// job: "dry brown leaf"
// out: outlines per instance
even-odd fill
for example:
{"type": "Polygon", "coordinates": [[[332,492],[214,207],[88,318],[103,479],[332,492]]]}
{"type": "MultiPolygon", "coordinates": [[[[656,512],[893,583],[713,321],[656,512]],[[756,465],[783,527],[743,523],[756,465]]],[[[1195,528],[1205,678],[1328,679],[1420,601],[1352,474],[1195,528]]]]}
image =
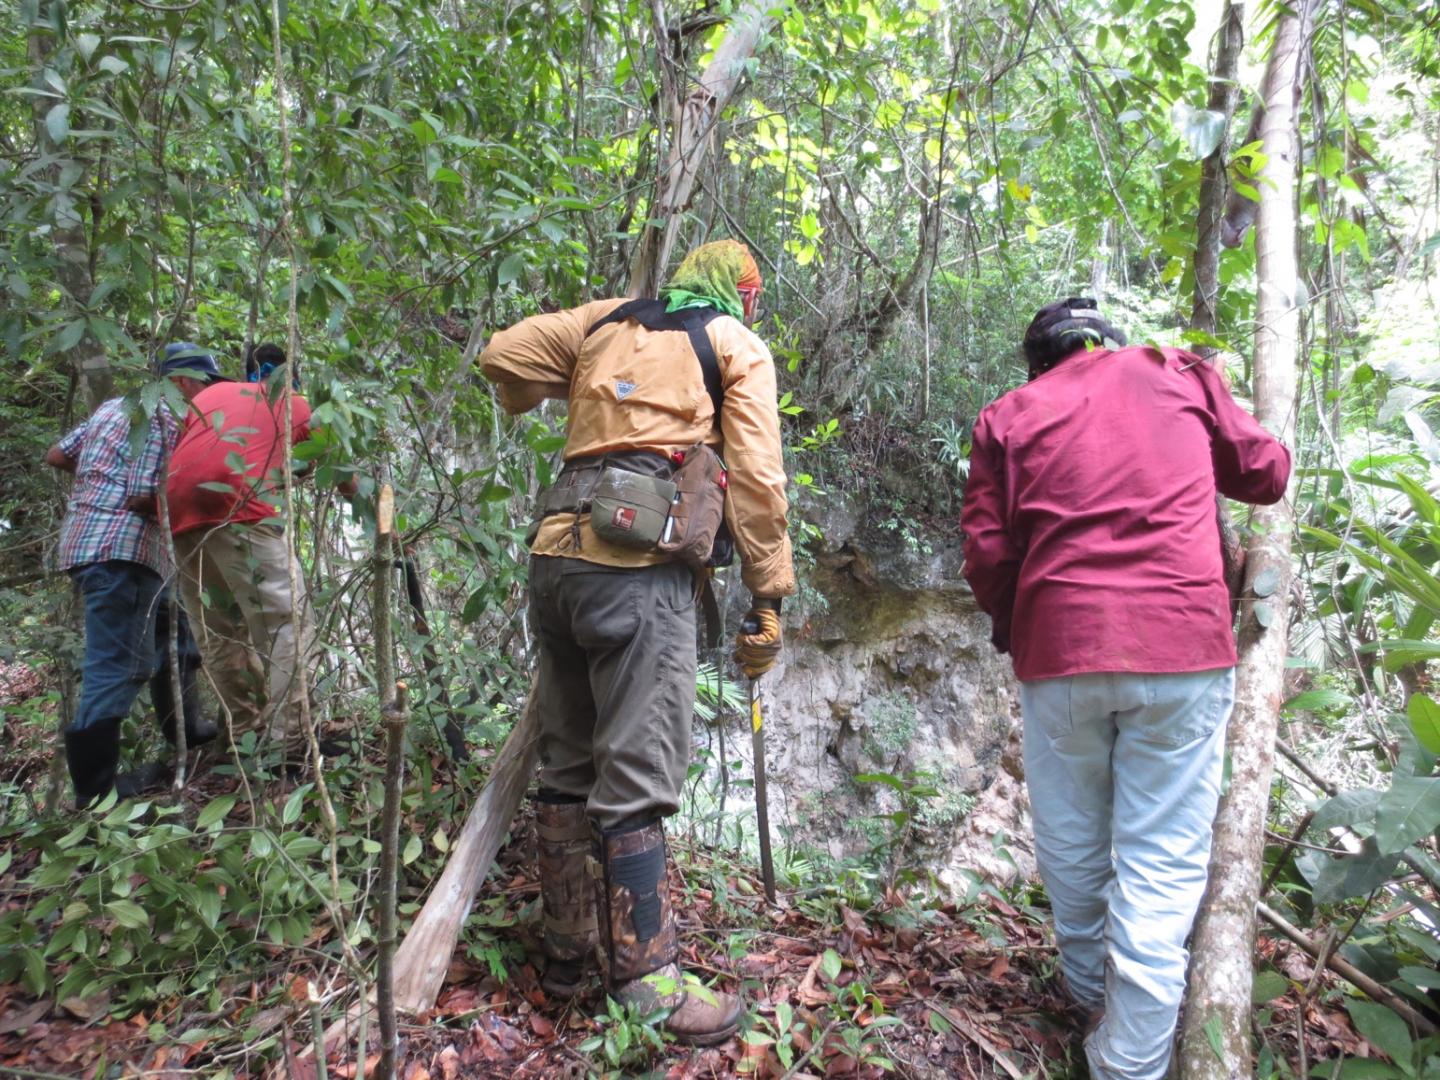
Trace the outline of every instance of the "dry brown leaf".
{"type": "Polygon", "coordinates": [[[447,1045],[438,1056],[437,1062],[444,1080],[456,1080],[459,1074],[460,1062],[460,1055],[453,1043],[447,1045]]]}

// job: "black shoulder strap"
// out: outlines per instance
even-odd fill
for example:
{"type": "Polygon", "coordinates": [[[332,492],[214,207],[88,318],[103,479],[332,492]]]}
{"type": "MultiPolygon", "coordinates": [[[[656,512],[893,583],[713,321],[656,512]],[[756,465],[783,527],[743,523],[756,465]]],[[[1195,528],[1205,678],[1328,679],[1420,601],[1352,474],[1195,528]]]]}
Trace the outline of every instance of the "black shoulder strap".
{"type": "Polygon", "coordinates": [[[706,390],[712,402],[715,423],[719,425],[723,400],[723,386],[718,360],[706,329],[707,324],[722,313],[710,307],[684,309],[672,313],[665,310],[666,306],[663,300],[642,298],[624,303],[593,324],[586,333],[586,337],[604,326],[632,319],[650,330],[682,330],[686,332],[700,365],[706,390]]]}

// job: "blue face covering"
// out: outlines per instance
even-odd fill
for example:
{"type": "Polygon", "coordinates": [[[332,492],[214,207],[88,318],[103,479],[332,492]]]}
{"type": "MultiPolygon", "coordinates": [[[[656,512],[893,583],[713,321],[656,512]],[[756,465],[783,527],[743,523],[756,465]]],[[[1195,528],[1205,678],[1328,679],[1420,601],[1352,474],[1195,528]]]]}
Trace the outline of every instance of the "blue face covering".
{"type": "MultiPolygon", "coordinates": [[[[267,383],[271,375],[281,366],[271,362],[263,362],[256,371],[251,371],[246,378],[249,383],[267,383]]],[[[300,381],[297,374],[292,380],[292,390],[300,392],[300,381]]]]}

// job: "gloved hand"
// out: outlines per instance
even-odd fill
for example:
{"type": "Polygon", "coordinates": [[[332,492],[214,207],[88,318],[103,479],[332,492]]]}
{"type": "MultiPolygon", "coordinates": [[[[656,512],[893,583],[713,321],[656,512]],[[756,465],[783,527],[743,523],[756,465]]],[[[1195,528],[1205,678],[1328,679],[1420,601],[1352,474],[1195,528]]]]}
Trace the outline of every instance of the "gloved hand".
{"type": "Polygon", "coordinates": [[[734,659],[748,678],[754,679],[771,670],[777,661],[782,647],[782,632],[778,608],[769,605],[764,601],[757,601],[745,618],[738,636],[734,659]]]}

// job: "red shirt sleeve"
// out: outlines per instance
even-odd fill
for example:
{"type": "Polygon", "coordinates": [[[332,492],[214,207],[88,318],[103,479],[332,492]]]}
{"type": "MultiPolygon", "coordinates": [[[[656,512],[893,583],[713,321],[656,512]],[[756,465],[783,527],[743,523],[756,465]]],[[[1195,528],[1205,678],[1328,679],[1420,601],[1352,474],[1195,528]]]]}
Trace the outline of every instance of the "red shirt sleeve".
{"type": "Polygon", "coordinates": [[[1204,389],[1214,423],[1212,435],[1212,459],[1217,490],[1228,498],[1252,504],[1269,505],[1279,501],[1286,491],[1291,471],[1291,454],[1282,442],[1260,425],[1251,414],[1235,402],[1219,373],[1209,363],[1187,356],[1190,371],[1195,374],[1204,389]]]}
{"type": "Polygon", "coordinates": [[[992,643],[1002,652],[1009,652],[1011,621],[1023,552],[1012,538],[1008,528],[1002,457],[983,414],[974,429],[969,472],[961,515],[961,527],[963,535],[963,572],[981,607],[992,618],[992,643]]]}

